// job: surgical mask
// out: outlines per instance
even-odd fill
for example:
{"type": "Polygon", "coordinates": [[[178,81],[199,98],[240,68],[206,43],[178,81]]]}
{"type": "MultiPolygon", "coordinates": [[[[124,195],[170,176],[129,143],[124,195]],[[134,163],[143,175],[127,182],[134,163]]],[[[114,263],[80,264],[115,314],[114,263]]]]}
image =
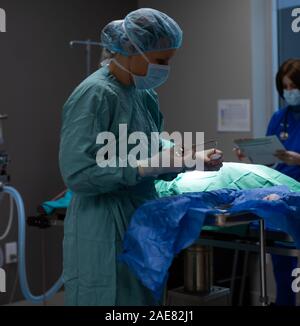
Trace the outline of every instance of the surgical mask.
{"type": "Polygon", "coordinates": [[[146,76],[142,76],[136,75],[131,72],[119,63],[116,59],[112,59],[112,60],[118,67],[132,75],[136,88],[142,90],[149,89],[153,89],[158,87],[165,83],[168,78],[170,70],[170,66],[158,65],[149,63],[147,75],[146,76]]]}
{"type": "Polygon", "coordinates": [[[140,76],[132,74],[136,88],[139,89],[152,89],[157,88],[165,83],[168,79],[170,71],[170,66],[161,65],[155,64],[153,64],[149,62],[147,75],[145,76],[140,76]]]}
{"type": "Polygon", "coordinates": [[[296,89],[292,89],[294,90],[284,90],[284,98],[288,105],[293,106],[300,106],[300,90],[296,89]]]}
{"type": "Polygon", "coordinates": [[[135,85],[137,89],[152,89],[157,88],[163,84],[167,81],[170,73],[170,66],[155,64],[151,63],[147,57],[140,49],[131,38],[128,34],[124,23],[123,27],[128,38],[132,44],[148,63],[148,70],[146,76],[142,76],[136,75],[129,71],[118,63],[116,60],[113,60],[118,66],[132,75],[135,85]]]}

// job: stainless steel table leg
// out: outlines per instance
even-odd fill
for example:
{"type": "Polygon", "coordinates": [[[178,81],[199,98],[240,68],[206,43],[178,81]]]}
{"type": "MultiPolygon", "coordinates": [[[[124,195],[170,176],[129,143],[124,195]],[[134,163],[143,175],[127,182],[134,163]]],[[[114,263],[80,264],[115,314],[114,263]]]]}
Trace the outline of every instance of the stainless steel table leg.
{"type": "Polygon", "coordinates": [[[232,306],[233,304],[233,295],[235,287],[236,278],[237,270],[238,258],[239,254],[239,250],[235,250],[234,253],[234,257],[232,270],[230,286],[230,302],[232,306]]]}
{"type": "Polygon", "coordinates": [[[244,261],[243,268],[241,283],[241,286],[239,300],[239,306],[242,306],[243,304],[244,295],[245,289],[246,278],[248,273],[248,267],[249,255],[249,251],[245,251],[244,261]]]}
{"type": "Polygon", "coordinates": [[[163,306],[167,306],[168,304],[168,291],[167,284],[164,289],[163,296],[163,300],[162,304],[163,306]]]}
{"type": "Polygon", "coordinates": [[[266,268],[266,253],[265,226],[265,222],[262,218],[259,222],[260,232],[260,276],[261,296],[260,298],[262,306],[267,306],[268,304],[267,289],[266,268]]]}

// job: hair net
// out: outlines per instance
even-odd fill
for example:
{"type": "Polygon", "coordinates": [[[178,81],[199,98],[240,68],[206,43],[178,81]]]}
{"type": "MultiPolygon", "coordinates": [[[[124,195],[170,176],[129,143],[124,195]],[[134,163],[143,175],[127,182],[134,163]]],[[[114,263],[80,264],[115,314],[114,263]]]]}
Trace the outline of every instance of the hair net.
{"type": "Polygon", "coordinates": [[[177,23],[171,18],[165,14],[154,9],[142,8],[128,14],[125,19],[111,22],[103,29],[101,37],[101,43],[104,48],[114,53],[119,53],[126,56],[135,55],[140,54],[133,43],[143,52],[167,50],[180,48],[182,44],[183,32],[177,23]]]}

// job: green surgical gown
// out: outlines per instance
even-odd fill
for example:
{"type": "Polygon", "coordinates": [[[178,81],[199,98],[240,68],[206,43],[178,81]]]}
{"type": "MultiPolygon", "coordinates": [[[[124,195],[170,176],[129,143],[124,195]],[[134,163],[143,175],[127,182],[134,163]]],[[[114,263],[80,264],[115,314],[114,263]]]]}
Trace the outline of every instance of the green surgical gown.
{"type": "MultiPolygon", "coordinates": [[[[125,86],[118,82],[106,66],[97,71],[77,87],[64,106],[60,150],[60,169],[66,185],[74,194],[65,222],[63,275],[65,284],[65,299],[66,305],[102,305],[106,306],[123,305],[150,305],[154,304],[153,298],[149,291],[144,287],[129,270],[125,264],[118,261],[118,256],[121,252],[124,234],[135,210],[147,200],[158,198],[154,183],[154,178],[141,179],[137,169],[129,166],[124,168],[118,167],[100,168],[96,162],[96,155],[101,146],[96,144],[97,135],[101,132],[106,131],[112,132],[118,141],[120,124],[127,124],[129,134],[136,131],[145,133],[150,140],[151,132],[163,131],[163,118],[159,108],[157,94],[152,90],[138,90],[132,86],[125,86]]],[[[172,180],[172,176],[166,176],[165,180],[172,180]]],[[[137,144],[128,147],[128,151],[137,144]]],[[[160,140],[160,149],[163,145],[160,140]]]]}

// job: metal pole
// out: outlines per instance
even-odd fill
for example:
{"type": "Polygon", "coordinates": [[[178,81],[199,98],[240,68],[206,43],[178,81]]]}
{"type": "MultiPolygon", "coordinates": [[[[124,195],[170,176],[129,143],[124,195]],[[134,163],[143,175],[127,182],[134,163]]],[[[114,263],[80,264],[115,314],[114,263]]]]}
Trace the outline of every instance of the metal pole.
{"type": "Polygon", "coordinates": [[[91,73],[91,43],[90,45],[91,40],[88,40],[88,42],[86,48],[86,66],[87,64],[86,70],[87,78],[91,73]]]}
{"type": "Polygon", "coordinates": [[[82,41],[72,41],[70,42],[70,46],[72,47],[75,45],[85,46],[86,48],[86,74],[88,77],[91,73],[91,62],[92,46],[101,46],[101,43],[92,41],[89,39],[90,40],[82,41]]]}
{"type": "Polygon", "coordinates": [[[262,306],[267,306],[268,304],[267,289],[266,268],[266,252],[265,231],[265,223],[263,219],[259,219],[260,237],[260,274],[261,296],[260,298],[262,306]]]}
{"type": "Polygon", "coordinates": [[[3,144],[4,142],[4,134],[3,127],[3,123],[2,121],[7,119],[9,117],[5,114],[0,114],[0,144],[3,144]]]}
{"type": "Polygon", "coordinates": [[[245,290],[245,286],[247,274],[248,266],[249,256],[249,252],[247,251],[245,251],[244,260],[243,268],[243,272],[241,281],[241,285],[239,301],[239,306],[242,306],[243,304],[244,294],[245,290]]]}
{"type": "Polygon", "coordinates": [[[230,300],[232,306],[233,304],[233,294],[235,286],[236,277],[237,271],[238,258],[239,254],[239,250],[235,250],[234,253],[234,258],[232,272],[231,276],[230,289],[230,300]]]}

